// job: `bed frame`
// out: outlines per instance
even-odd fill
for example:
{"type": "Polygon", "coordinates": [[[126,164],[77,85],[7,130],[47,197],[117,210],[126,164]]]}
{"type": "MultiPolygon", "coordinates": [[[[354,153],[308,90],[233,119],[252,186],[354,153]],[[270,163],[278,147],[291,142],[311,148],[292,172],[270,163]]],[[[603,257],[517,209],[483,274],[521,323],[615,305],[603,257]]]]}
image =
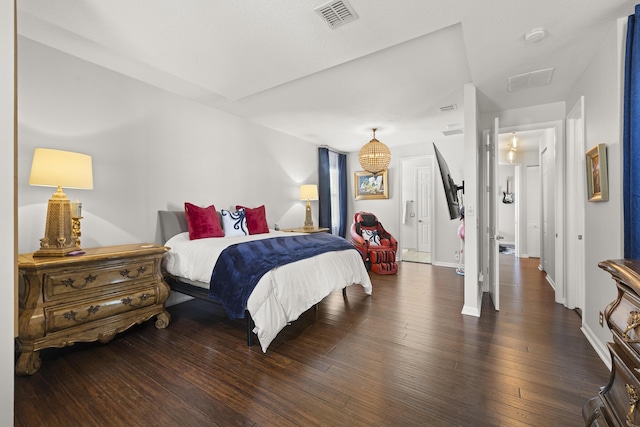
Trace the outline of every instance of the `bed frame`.
{"type": "MultiPolygon", "coordinates": [[[[165,243],[172,237],[177,234],[188,231],[186,219],[186,215],[184,211],[158,211],[159,220],[162,242],[165,243]]],[[[213,300],[208,297],[208,289],[192,285],[165,271],[163,271],[164,278],[173,291],[183,294],[214,304],[221,305],[217,301],[213,300]]],[[[246,325],[247,331],[247,345],[252,347],[254,340],[254,335],[253,330],[255,326],[254,322],[248,310],[245,310],[246,325]]],[[[346,286],[342,291],[343,298],[346,298],[346,286]]],[[[218,211],[218,219],[221,221],[220,213],[218,211]]],[[[318,304],[316,304],[314,309],[318,310],[318,304]]]]}
{"type": "MultiPolygon", "coordinates": [[[[176,234],[188,231],[186,219],[186,215],[184,211],[158,211],[158,216],[163,244],[176,234]]],[[[207,289],[192,285],[181,280],[177,277],[163,270],[164,279],[173,291],[210,303],[220,305],[218,302],[209,298],[207,289]]],[[[254,335],[253,330],[255,326],[252,318],[247,310],[245,310],[246,325],[247,331],[247,345],[252,347],[254,340],[254,335]]],[[[221,215],[218,213],[219,221],[221,215]]]]}

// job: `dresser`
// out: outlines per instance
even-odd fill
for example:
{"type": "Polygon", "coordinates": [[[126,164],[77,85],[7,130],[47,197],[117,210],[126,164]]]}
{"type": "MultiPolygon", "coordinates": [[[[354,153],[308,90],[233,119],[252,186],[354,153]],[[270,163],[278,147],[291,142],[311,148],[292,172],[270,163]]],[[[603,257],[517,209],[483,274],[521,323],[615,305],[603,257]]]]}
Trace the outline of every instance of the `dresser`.
{"type": "Polygon", "coordinates": [[[39,351],[44,348],[69,346],[77,342],[108,342],[118,333],[156,316],[155,327],[166,328],[171,319],[164,306],[169,294],[169,286],[164,282],[161,271],[161,261],[167,247],[150,244],[130,244],[125,245],[83,249],[84,254],[72,256],[50,257],[35,257],[31,254],[18,255],[19,285],[19,311],[17,349],[20,354],[16,364],[16,373],[20,375],[32,375],[42,366],[39,351]]]}
{"type": "Polygon", "coordinates": [[[612,369],[609,382],[606,386],[602,387],[598,395],[587,402],[583,408],[583,417],[587,426],[640,426],[640,415],[638,405],[640,401],[640,260],[607,260],[599,263],[599,267],[610,273],[617,287],[617,298],[607,306],[605,312],[605,320],[613,336],[613,342],[608,344],[612,362],[612,369]]]}

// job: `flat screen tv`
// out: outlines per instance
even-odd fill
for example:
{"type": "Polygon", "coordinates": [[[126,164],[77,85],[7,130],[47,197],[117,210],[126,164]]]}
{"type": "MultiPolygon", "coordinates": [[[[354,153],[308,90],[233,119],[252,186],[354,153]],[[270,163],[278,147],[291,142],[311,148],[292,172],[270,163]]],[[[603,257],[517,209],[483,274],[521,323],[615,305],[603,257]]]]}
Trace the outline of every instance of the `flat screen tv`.
{"type": "Polygon", "coordinates": [[[464,194],[464,181],[462,186],[457,186],[452,178],[447,164],[444,158],[434,143],[433,145],[440,171],[450,217],[451,220],[460,218],[461,214],[460,209],[461,208],[458,196],[458,190],[462,190],[464,194]]]}

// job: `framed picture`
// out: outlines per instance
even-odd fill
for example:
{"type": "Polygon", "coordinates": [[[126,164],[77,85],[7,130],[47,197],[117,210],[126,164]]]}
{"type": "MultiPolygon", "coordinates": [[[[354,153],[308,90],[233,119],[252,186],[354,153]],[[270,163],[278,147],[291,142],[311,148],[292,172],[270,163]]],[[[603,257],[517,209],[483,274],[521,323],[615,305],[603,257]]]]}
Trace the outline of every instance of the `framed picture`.
{"type": "Polygon", "coordinates": [[[587,188],[587,200],[591,202],[608,201],[608,183],[607,168],[606,145],[605,143],[595,146],[586,152],[586,166],[587,188]]]}
{"type": "Polygon", "coordinates": [[[371,173],[363,171],[354,172],[354,178],[355,200],[371,199],[388,199],[388,171],[385,170],[375,175],[371,173]]]}

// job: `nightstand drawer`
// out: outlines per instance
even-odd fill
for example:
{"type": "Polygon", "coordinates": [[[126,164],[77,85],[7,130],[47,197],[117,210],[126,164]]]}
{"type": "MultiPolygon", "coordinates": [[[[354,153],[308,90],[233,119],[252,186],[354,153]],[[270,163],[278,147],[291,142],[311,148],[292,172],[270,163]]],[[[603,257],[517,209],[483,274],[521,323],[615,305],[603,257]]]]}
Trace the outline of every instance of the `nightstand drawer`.
{"type": "Polygon", "coordinates": [[[152,279],[154,276],[154,260],[150,259],[143,259],[136,262],[122,262],[98,269],[94,266],[83,268],[78,268],[71,270],[62,270],[44,274],[44,295],[45,301],[55,299],[73,292],[95,290],[99,288],[133,280],[139,280],[152,279]]]}
{"type": "Polygon", "coordinates": [[[608,309],[606,313],[607,322],[612,332],[618,339],[622,343],[635,352],[635,358],[640,358],[640,300],[634,293],[626,292],[621,295],[617,304],[612,304],[608,309]]]}
{"type": "Polygon", "coordinates": [[[46,328],[47,332],[53,332],[69,328],[130,311],[157,304],[157,294],[155,285],[135,292],[115,294],[105,298],[88,301],[77,304],[56,305],[45,309],[46,328]]]}
{"type": "Polygon", "coordinates": [[[156,316],[155,327],[161,329],[169,326],[170,316],[164,306],[170,291],[161,274],[160,265],[167,248],[160,245],[142,243],[84,249],[84,253],[77,256],[37,257],[32,253],[18,255],[19,284],[18,289],[19,307],[17,343],[20,353],[16,363],[16,375],[30,375],[38,371],[41,365],[39,351],[45,348],[69,346],[75,343],[97,341],[107,344],[116,334],[156,316]]]}
{"type": "Polygon", "coordinates": [[[640,382],[637,376],[639,374],[638,368],[619,346],[608,344],[612,358],[612,375],[613,381],[602,393],[603,402],[618,419],[616,421],[621,425],[637,425],[640,421],[640,415],[637,407],[640,400],[640,382]]]}

